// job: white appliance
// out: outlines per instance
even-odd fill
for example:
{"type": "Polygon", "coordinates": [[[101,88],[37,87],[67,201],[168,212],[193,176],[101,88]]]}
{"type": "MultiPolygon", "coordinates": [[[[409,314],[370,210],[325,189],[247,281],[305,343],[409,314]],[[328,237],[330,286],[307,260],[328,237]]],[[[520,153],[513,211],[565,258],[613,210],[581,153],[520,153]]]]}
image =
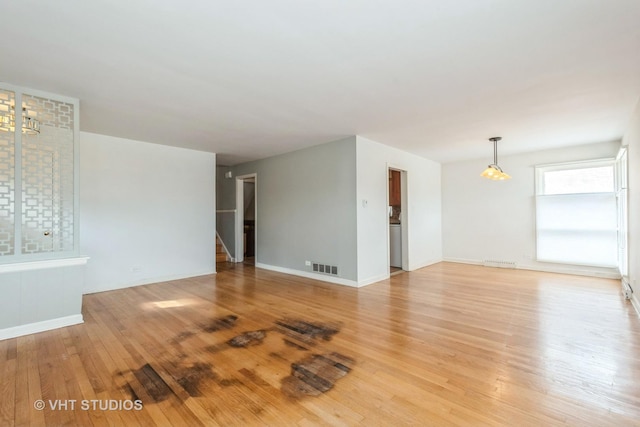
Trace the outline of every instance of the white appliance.
{"type": "Polygon", "coordinates": [[[401,224],[390,224],[390,266],[402,268],[402,231],[401,224]]]}

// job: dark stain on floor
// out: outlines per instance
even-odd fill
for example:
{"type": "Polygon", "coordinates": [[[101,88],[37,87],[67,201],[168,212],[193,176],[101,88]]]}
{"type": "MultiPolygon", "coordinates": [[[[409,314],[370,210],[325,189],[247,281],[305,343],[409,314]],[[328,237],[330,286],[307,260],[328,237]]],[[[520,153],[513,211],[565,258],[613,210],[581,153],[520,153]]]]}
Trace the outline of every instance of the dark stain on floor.
{"type": "Polygon", "coordinates": [[[132,372],[136,378],[144,388],[151,398],[156,402],[160,402],[166,400],[173,392],[171,388],[166,383],[155,370],[151,365],[145,364],[144,366],[132,372]]]}
{"type": "Polygon", "coordinates": [[[245,332],[227,341],[227,344],[235,348],[246,347],[261,344],[266,336],[266,330],[259,330],[253,331],[245,332]]]}
{"type": "MultiPolygon", "coordinates": [[[[335,386],[336,381],[348,374],[355,363],[354,359],[335,352],[319,354],[313,354],[291,364],[291,374],[281,380],[281,392],[290,398],[295,399],[323,394],[335,386]]],[[[228,340],[205,346],[203,350],[212,355],[222,351],[253,346],[262,344],[268,333],[278,332],[283,335],[283,343],[297,351],[309,351],[309,347],[318,345],[320,341],[330,341],[341,329],[342,323],[323,323],[291,318],[284,318],[274,321],[274,327],[244,332],[228,340]]],[[[243,386],[243,382],[234,377],[222,378],[213,370],[212,364],[198,361],[186,366],[187,353],[179,352],[170,372],[175,381],[192,397],[200,397],[206,394],[205,390],[207,382],[216,384],[220,387],[243,386]]],[[[126,374],[133,374],[146,393],[153,399],[153,403],[162,402],[175,393],[150,364],[146,364],[137,370],[127,371],[126,374]]],[[[180,350],[182,342],[201,332],[212,333],[218,331],[233,329],[239,317],[231,314],[210,320],[209,324],[199,324],[195,328],[179,333],[170,342],[180,350]]],[[[255,371],[242,368],[238,372],[251,381],[263,387],[271,387],[268,383],[259,377],[255,371]]],[[[133,389],[131,377],[121,389],[137,401],[140,388],[133,389]]],[[[283,360],[291,360],[276,352],[271,352],[268,356],[283,360]]],[[[125,373],[119,371],[116,375],[124,377],[125,373]]]]}
{"type": "Polygon", "coordinates": [[[239,316],[233,315],[228,315],[226,316],[220,317],[212,320],[209,324],[204,326],[203,329],[205,332],[210,333],[218,331],[227,329],[231,329],[235,324],[239,316]]]}
{"type": "Polygon", "coordinates": [[[309,349],[301,345],[286,338],[283,338],[283,341],[287,346],[292,347],[298,350],[302,351],[306,351],[309,349]]]}
{"type": "Polygon", "coordinates": [[[220,378],[216,380],[217,384],[222,387],[237,386],[242,385],[241,381],[235,378],[220,378]]]}
{"type": "Polygon", "coordinates": [[[256,384],[262,387],[270,387],[270,384],[263,379],[253,370],[252,370],[245,368],[241,368],[238,372],[251,381],[256,384]]]}
{"type": "Polygon", "coordinates": [[[196,362],[191,366],[180,369],[174,377],[176,380],[185,390],[190,396],[194,397],[203,396],[199,386],[203,380],[212,379],[216,379],[217,375],[212,370],[212,365],[208,363],[196,362]]]}
{"type": "Polygon", "coordinates": [[[172,338],[169,342],[174,345],[179,344],[188,339],[194,336],[201,331],[208,333],[212,333],[217,331],[230,329],[234,327],[238,318],[238,316],[232,314],[212,319],[208,324],[200,324],[197,329],[188,330],[181,332],[172,338]]]}
{"type": "Polygon", "coordinates": [[[195,335],[195,331],[183,331],[177,335],[172,339],[172,343],[179,343],[195,335]]]}
{"type": "Polygon", "coordinates": [[[129,383],[125,383],[125,385],[121,388],[130,396],[130,400],[132,401],[136,401],[140,400],[137,394],[133,389],[129,383]]]}
{"type": "Polygon", "coordinates": [[[294,339],[307,343],[311,343],[320,338],[326,341],[331,340],[332,336],[340,331],[340,324],[325,324],[296,319],[285,318],[275,321],[278,331],[294,339]]]}
{"type": "Polygon", "coordinates": [[[291,375],[285,378],[281,382],[281,391],[287,396],[295,399],[307,396],[316,396],[326,392],[332,388],[337,380],[343,377],[349,373],[355,363],[353,359],[338,353],[334,352],[326,354],[313,354],[297,362],[291,364],[291,375]]]}
{"type": "Polygon", "coordinates": [[[226,349],[228,349],[228,345],[224,344],[213,344],[215,345],[210,345],[205,347],[204,350],[209,353],[214,354],[226,349]]]}

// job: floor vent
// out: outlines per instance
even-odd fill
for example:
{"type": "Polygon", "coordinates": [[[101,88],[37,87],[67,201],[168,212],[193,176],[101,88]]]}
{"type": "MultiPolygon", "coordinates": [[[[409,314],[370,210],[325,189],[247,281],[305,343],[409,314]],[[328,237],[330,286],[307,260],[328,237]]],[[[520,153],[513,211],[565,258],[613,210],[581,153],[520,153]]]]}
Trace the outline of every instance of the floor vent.
{"type": "Polygon", "coordinates": [[[516,267],[516,263],[514,262],[509,261],[491,260],[483,260],[483,261],[482,265],[486,267],[491,267],[506,268],[515,269],[516,267]]]}
{"type": "Polygon", "coordinates": [[[325,264],[315,263],[312,263],[313,269],[314,272],[327,274],[333,275],[337,275],[338,273],[338,267],[325,264]]]}

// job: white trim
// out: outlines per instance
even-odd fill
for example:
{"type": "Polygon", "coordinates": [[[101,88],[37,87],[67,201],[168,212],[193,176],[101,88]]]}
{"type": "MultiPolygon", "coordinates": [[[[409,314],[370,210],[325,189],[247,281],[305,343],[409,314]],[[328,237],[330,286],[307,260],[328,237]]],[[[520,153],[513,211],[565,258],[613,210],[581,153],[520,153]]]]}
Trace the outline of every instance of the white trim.
{"type": "Polygon", "coordinates": [[[288,268],[270,265],[256,262],[255,266],[258,268],[293,275],[307,278],[331,283],[346,286],[355,287],[364,286],[355,281],[347,279],[339,278],[321,274],[306,271],[296,270],[288,268]]]}
{"type": "Polygon", "coordinates": [[[85,265],[90,258],[88,257],[73,257],[75,258],[70,258],[47,260],[28,262],[19,262],[8,264],[0,264],[0,274],[43,269],[85,265]]]}
{"type": "MultiPolygon", "coordinates": [[[[79,99],[12,84],[0,80],[0,88],[10,91],[14,93],[14,105],[19,106],[23,105],[25,95],[67,103],[73,105],[73,207],[73,250],[37,254],[36,258],[41,257],[63,257],[68,256],[75,257],[79,256],[80,228],[80,221],[79,214],[80,210],[79,199],[80,190],[79,175],[80,142],[79,109],[79,99]]],[[[3,261],[11,265],[22,263],[29,263],[35,254],[23,254],[21,245],[22,235],[21,219],[23,215],[22,208],[22,191],[23,187],[22,158],[22,134],[19,130],[22,126],[22,114],[15,114],[15,121],[16,131],[14,131],[14,211],[13,215],[14,221],[14,255],[5,255],[3,261]]],[[[6,271],[15,271],[8,268],[6,271]]],[[[5,271],[0,269],[0,273],[5,271]]]]}
{"type": "Polygon", "coordinates": [[[244,244],[243,240],[244,220],[244,188],[243,188],[241,176],[237,176],[235,179],[235,192],[236,202],[234,231],[235,249],[234,257],[238,263],[243,262],[244,258],[244,244]]]}
{"type": "MultiPolygon", "coordinates": [[[[23,174],[22,167],[23,163],[22,154],[22,132],[17,129],[21,129],[22,123],[21,115],[15,110],[15,115],[14,146],[14,174],[13,178],[14,184],[14,211],[13,215],[14,223],[14,244],[14,251],[11,258],[4,258],[12,262],[15,258],[19,263],[23,255],[22,250],[22,243],[23,239],[22,232],[22,225],[21,225],[23,214],[22,206],[23,194],[23,174]]],[[[22,94],[22,90],[14,90],[14,106],[23,106],[22,94]]]]}
{"type": "Polygon", "coordinates": [[[84,323],[82,314],[78,314],[69,316],[33,323],[7,328],[0,330],[0,340],[8,339],[55,329],[78,324],[84,323]]]}
{"type": "Polygon", "coordinates": [[[111,287],[96,288],[83,289],[83,295],[103,292],[127,288],[132,287],[159,283],[196,277],[216,274],[215,268],[204,271],[194,273],[157,277],[144,279],[137,281],[119,284],[111,287]]]}
{"type": "MultiPolygon", "coordinates": [[[[548,266],[517,265],[515,269],[516,269],[564,274],[603,278],[614,279],[620,279],[621,277],[615,269],[608,269],[609,271],[595,271],[569,267],[565,268],[559,268],[548,266]]],[[[465,264],[480,265],[484,263],[480,260],[476,260],[456,258],[444,258],[443,261],[448,262],[465,264]]]]}
{"type": "Polygon", "coordinates": [[[620,279],[621,277],[617,270],[618,269],[609,269],[610,271],[594,271],[575,268],[560,268],[529,266],[523,266],[519,265],[515,268],[517,269],[546,272],[574,275],[603,278],[612,279],[620,279]]]}
{"type": "Polygon", "coordinates": [[[635,294],[632,294],[630,301],[632,305],[635,310],[637,315],[640,317],[640,300],[639,302],[635,294]]]}
{"type": "Polygon", "coordinates": [[[446,257],[442,259],[443,262],[447,262],[464,264],[477,265],[481,265],[484,263],[480,260],[467,259],[459,258],[446,258],[446,257]]]}
{"type": "MultiPolygon", "coordinates": [[[[410,227],[408,209],[409,203],[408,199],[409,189],[409,173],[405,167],[390,162],[386,162],[385,177],[386,175],[386,199],[385,214],[389,206],[390,199],[389,188],[389,173],[391,170],[400,172],[401,186],[401,211],[400,215],[401,233],[401,268],[405,271],[409,271],[410,257],[409,245],[410,235],[409,231],[410,227]]],[[[387,254],[386,260],[390,260],[390,230],[387,225],[386,230],[387,254]]],[[[390,272],[391,266],[387,265],[387,278],[390,277],[390,272]]],[[[389,218],[387,213],[385,222],[388,224],[389,218]]],[[[367,284],[371,283],[367,278],[367,284]]]]}
{"type": "Polygon", "coordinates": [[[16,92],[27,92],[28,95],[31,95],[44,98],[48,98],[56,100],[63,101],[67,103],[79,103],[79,99],[71,97],[60,95],[56,93],[47,92],[43,91],[22,86],[18,86],[4,81],[0,81],[0,86],[11,91],[16,92]]]}
{"type": "Polygon", "coordinates": [[[73,219],[74,223],[73,250],[76,256],[79,255],[80,247],[80,210],[80,144],[80,109],[79,100],[76,99],[72,102],[74,110],[74,128],[73,139],[74,161],[73,179],[74,193],[73,198],[74,208],[73,219]]]}
{"type": "Polygon", "coordinates": [[[590,159],[585,160],[566,162],[544,164],[540,164],[534,165],[534,168],[541,168],[550,170],[579,169],[586,165],[595,165],[592,167],[598,167],[597,164],[607,165],[613,163],[616,158],[608,157],[606,158],[600,158],[589,160],[590,159]]]}
{"type": "Polygon", "coordinates": [[[390,274],[386,273],[388,274],[385,274],[358,281],[357,284],[358,287],[362,287],[385,280],[389,279],[390,278],[390,274]]]}
{"type": "Polygon", "coordinates": [[[423,263],[420,263],[416,265],[410,264],[408,270],[406,271],[412,271],[427,267],[441,262],[444,261],[440,258],[437,259],[431,260],[430,260],[423,263]]]}
{"type": "MultiPolygon", "coordinates": [[[[548,172],[579,169],[587,169],[606,166],[610,166],[614,168],[614,187],[615,185],[615,158],[601,158],[599,159],[572,162],[536,165],[534,166],[535,180],[535,196],[539,196],[550,195],[545,193],[544,182],[543,178],[545,173],[548,172]]],[[[558,195],[567,195],[563,193],[558,195]]],[[[576,193],[580,195],[585,193],[576,193]]]]}
{"type": "MultiPolygon", "coordinates": [[[[299,270],[259,263],[256,263],[256,267],[278,272],[312,279],[340,285],[360,288],[375,283],[386,280],[390,278],[390,274],[388,273],[356,281],[347,279],[339,278],[317,273],[299,270]]],[[[416,268],[419,269],[442,261],[438,260],[432,262],[428,262],[416,268]]]]}

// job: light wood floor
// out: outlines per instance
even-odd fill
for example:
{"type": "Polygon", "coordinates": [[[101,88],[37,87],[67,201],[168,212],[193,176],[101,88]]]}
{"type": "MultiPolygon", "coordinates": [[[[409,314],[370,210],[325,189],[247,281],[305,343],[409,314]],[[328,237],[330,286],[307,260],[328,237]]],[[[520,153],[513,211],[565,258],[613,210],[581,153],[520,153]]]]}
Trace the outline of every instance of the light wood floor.
{"type": "Polygon", "coordinates": [[[622,298],[618,282],[611,280],[442,263],[356,290],[229,263],[219,274],[84,296],[84,324],[0,342],[0,425],[312,425],[344,425],[391,426],[400,425],[613,426],[640,425],[640,319],[622,298]],[[142,400],[142,410],[100,410],[99,404],[131,405],[133,400],[142,400]],[[67,409],[51,409],[57,400],[67,400],[67,409]],[[44,411],[33,409],[38,398],[45,401],[44,411]],[[69,400],[76,400],[74,411],[69,400]]]}

